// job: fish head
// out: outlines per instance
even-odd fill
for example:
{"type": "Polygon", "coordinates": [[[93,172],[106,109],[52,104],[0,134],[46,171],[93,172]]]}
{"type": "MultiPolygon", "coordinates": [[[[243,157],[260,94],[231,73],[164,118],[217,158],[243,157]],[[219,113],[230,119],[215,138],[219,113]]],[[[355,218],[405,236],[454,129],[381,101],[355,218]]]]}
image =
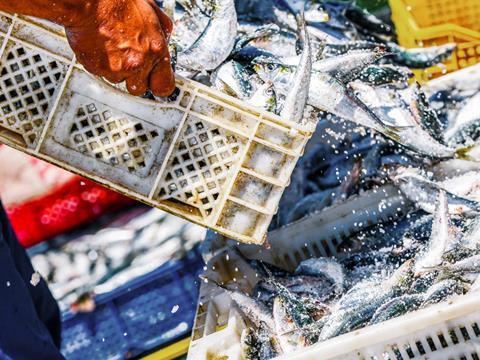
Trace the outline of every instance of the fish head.
{"type": "Polygon", "coordinates": [[[258,58],[254,62],[253,68],[256,74],[258,74],[263,81],[268,82],[275,83],[279,81],[283,75],[292,73],[292,70],[281,62],[273,59],[258,58]]]}
{"type": "Polygon", "coordinates": [[[409,259],[400,266],[393,274],[387,283],[387,286],[391,286],[395,289],[400,291],[400,292],[408,290],[413,282],[415,275],[415,269],[414,265],[415,263],[413,259],[409,259]]]}
{"type": "Polygon", "coordinates": [[[277,96],[275,88],[273,83],[269,82],[265,82],[264,84],[258,86],[256,90],[249,101],[250,104],[257,107],[262,108],[270,112],[275,113],[277,112],[277,96]]]}
{"type": "Polygon", "coordinates": [[[418,175],[418,173],[417,169],[402,166],[398,166],[400,167],[397,167],[391,172],[390,177],[393,182],[398,185],[407,183],[411,180],[413,176],[418,175]]]}

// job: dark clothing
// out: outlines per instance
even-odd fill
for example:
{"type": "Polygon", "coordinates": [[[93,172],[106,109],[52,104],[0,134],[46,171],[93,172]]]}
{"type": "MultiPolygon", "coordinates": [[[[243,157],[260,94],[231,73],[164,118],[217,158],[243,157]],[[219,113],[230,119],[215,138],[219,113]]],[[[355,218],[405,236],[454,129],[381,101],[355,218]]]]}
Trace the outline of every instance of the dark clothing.
{"type": "Polygon", "coordinates": [[[9,222],[3,207],[0,202],[0,359],[27,360],[41,360],[46,359],[51,360],[64,359],[59,350],[61,325],[58,305],[50,292],[46,283],[43,279],[35,286],[30,283],[34,271],[30,261],[24,249],[18,241],[9,222]]]}

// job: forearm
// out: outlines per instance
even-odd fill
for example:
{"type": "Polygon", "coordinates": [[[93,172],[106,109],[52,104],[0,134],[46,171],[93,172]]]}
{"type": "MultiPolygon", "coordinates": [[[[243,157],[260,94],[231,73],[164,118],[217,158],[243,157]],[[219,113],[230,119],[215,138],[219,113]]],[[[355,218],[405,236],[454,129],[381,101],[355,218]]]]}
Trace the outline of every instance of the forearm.
{"type": "Polygon", "coordinates": [[[88,20],[91,14],[93,9],[96,5],[96,0],[0,0],[0,10],[6,12],[33,16],[49,20],[65,26],[77,26],[88,20]]]}

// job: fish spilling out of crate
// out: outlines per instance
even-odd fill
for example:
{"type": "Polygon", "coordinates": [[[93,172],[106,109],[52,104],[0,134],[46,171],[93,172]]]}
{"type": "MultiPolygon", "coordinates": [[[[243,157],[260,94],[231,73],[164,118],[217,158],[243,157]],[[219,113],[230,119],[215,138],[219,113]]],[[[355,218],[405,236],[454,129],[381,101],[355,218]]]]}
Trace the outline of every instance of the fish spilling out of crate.
{"type": "MultiPolygon", "coordinates": [[[[398,144],[415,154],[433,159],[476,159],[477,155],[472,148],[442,138],[442,124],[426,102],[424,91],[416,83],[409,85],[412,75],[410,68],[424,68],[440,62],[451,55],[456,45],[450,44],[422,49],[404,49],[396,44],[393,27],[349,2],[326,1],[246,0],[162,1],[162,5],[173,18],[176,25],[172,40],[172,52],[178,75],[178,90],[168,99],[145,100],[129,97],[93,80],[76,61],[58,27],[25,17],[0,16],[0,88],[0,139],[10,145],[101,182],[123,193],[243,242],[262,243],[293,169],[318,121],[331,118],[337,121],[347,121],[370,130],[387,145],[398,144]]],[[[366,166],[357,164],[347,171],[363,172],[366,166]]],[[[305,210],[300,207],[290,220],[300,217],[305,210]]],[[[383,161],[396,162],[395,157],[383,161]]]]}

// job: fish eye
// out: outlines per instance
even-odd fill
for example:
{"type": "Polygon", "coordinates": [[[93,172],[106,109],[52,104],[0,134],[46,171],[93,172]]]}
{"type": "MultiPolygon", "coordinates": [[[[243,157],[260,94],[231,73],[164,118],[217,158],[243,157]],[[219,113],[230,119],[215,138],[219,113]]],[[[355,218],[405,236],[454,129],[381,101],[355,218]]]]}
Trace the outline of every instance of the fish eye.
{"type": "Polygon", "coordinates": [[[270,87],[265,90],[266,95],[272,96],[274,93],[274,91],[272,87],[270,87]]]}
{"type": "Polygon", "coordinates": [[[268,64],[267,65],[267,69],[271,71],[273,71],[275,69],[275,65],[274,65],[270,63],[268,64]]]}

